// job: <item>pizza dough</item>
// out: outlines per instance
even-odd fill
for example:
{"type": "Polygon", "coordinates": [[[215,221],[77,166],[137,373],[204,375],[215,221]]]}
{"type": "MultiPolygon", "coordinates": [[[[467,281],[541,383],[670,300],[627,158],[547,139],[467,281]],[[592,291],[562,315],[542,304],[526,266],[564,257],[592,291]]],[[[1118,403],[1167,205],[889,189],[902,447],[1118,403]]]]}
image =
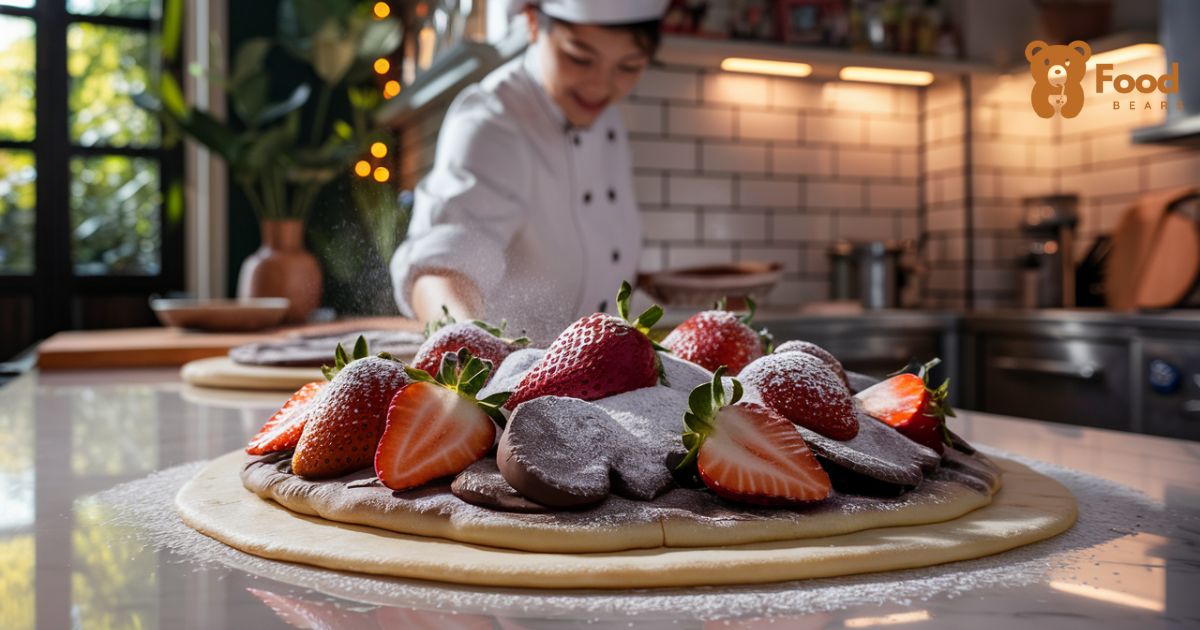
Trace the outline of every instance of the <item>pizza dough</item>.
{"type": "MultiPolygon", "coordinates": [[[[545,588],[628,588],[759,583],[920,567],[990,555],[1047,538],[1067,530],[1075,520],[1075,500],[1063,486],[1012,461],[997,460],[1004,474],[1004,486],[987,505],[986,495],[954,483],[961,491],[980,498],[972,508],[961,497],[926,505],[909,515],[908,525],[887,527],[880,521],[839,514],[838,521],[854,521],[860,532],[824,531],[814,523],[798,530],[794,522],[719,518],[711,521],[603,519],[572,530],[559,525],[558,545],[598,546],[595,542],[619,537],[626,547],[645,547],[600,553],[537,552],[497,547],[551,538],[548,527],[517,531],[489,511],[489,518],[455,518],[443,512],[406,513],[396,509],[379,522],[442,537],[429,537],[328,520],[290,510],[273,501],[261,499],[245,488],[239,475],[247,457],[237,451],[215,460],[180,490],[175,502],[182,519],[194,528],[245,552],[274,559],[304,563],[331,569],[478,585],[545,588]],[[791,539],[733,545],[733,540],[778,538],[781,532],[791,539]],[[446,539],[447,535],[473,539],[471,545],[446,539]]],[[[448,494],[446,487],[430,486],[419,492],[448,494]]],[[[538,515],[525,515],[518,522],[536,524],[538,515]]]]}
{"type": "Polygon", "coordinates": [[[324,379],[320,368],[306,367],[274,367],[238,364],[227,356],[194,360],[181,367],[181,377],[184,382],[194,386],[246,390],[285,391],[291,393],[307,383],[324,379]]]}

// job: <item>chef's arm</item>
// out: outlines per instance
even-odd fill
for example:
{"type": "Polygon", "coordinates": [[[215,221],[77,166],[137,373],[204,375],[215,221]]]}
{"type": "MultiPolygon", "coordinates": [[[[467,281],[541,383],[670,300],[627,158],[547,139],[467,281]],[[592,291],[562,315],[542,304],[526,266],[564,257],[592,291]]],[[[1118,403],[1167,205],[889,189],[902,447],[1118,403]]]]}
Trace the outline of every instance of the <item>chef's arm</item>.
{"type": "Polygon", "coordinates": [[[478,319],[483,316],[483,301],[480,291],[471,280],[459,272],[448,270],[424,272],[415,279],[412,290],[411,301],[414,313],[422,324],[443,318],[442,309],[444,305],[453,317],[460,321],[478,319]]]}

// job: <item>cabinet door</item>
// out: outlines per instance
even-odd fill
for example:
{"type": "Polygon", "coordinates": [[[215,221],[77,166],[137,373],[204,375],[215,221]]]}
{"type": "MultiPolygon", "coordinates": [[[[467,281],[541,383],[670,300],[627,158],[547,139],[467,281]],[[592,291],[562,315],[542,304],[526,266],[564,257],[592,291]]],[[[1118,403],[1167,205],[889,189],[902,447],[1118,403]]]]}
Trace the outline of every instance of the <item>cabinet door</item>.
{"type": "Polygon", "coordinates": [[[1132,430],[1129,345],[1117,341],[1024,337],[988,336],[982,340],[978,364],[980,411],[1101,428],[1132,430]]]}

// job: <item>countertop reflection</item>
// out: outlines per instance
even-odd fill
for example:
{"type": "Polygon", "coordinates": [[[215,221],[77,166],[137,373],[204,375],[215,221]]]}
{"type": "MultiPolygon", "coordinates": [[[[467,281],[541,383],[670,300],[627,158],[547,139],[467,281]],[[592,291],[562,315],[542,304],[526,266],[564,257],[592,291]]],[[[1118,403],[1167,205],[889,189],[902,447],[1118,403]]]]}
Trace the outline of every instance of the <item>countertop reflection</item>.
{"type": "Polygon", "coordinates": [[[495,616],[484,610],[422,611],[419,604],[384,606],[351,601],[228,567],[196,563],[186,557],[147,545],[134,530],[113,524],[108,508],[94,498],[95,493],[176,465],[207,459],[240,447],[287,395],[214,392],[179,383],[176,370],[31,372],[0,388],[0,626],[7,628],[389,628],[393,627],[536,628],[587,623],[589,627],[810,627],[861,627],[888,625],[936,627],[995,626],[1034,622],[1063,627],[1197,625],[1200,619],[1200,532],[1190,528],[1200,520],[1200,444],[962,412],[955,425],[967,440],[1078,470],[1134,488],[1186,516],[1189,525],[1173,533],[1130,533],[1083,551],[1089,560],[1079,568],[1027,586],[974,590],[956,597],[938,596],[906,606],[888,604],[861,606],[809,616],[706,621],[684,613],[673,619],[607,619],[598,623],[583,610],[576,617],[548,616],[535,609],[495,616]]]}

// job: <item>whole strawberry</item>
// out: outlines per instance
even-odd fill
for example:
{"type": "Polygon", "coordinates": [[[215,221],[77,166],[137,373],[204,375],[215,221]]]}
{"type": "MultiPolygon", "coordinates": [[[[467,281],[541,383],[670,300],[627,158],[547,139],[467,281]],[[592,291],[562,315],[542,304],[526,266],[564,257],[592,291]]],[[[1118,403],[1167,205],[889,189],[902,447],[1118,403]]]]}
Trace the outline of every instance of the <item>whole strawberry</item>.
{"type": "Polygon", "coordinates": [[[829,352],[822,347],[812,342],[800,340],[790,340],[778,346],[774,351],[775,353],[798,352],[802,352],[818,358],[830,368],[838,376],[841,381],[849,387],[849,381],[841,362],[837,359],[829,352]]]}
{"type": "Polygon", "coordinates": [[[427,339],[419,348],[414,358],[412,367],[434,375],[439,371],[442,358],[447,352],[454,354],[465,348],[474,356],[498,366],[512,351],[525,347],[530,343],[529,339],[524,337],[513,339],[504,338],[504,321],[499,328],[478,320],[467,322],[457,322],[443,306],[444,317],[440,321],[430,323],[426,328],[427,339]]]}
{"type": "Polygon", "coordinates": [[[731,376],[737,376],[743,367],[768,352],[771,344],[771,338],[765,329],[756,333],[750,326],[756,307],[755,301],[748,298],[749,313],[741,317],[724,309],[724,301],[718,303],[716,310],[702,311],[690,317],[674,329],[663,341],[663,345],[677,357],[688,360],[712,371],[723,365],[731,376]]]}
{"type": "Polygon", "coordinates": [[[386,356],[367,356],[366,342],[360,337],[351,360],[339,344],[334,367],[323,368],[330,381],[304,409],[304,427],[292,459],[292,471],[305,478],[325,478],[341,476],[373,465],[375,452],[384,428],[389,404],[397,392],[412,382],[401,363],[386,356]]]}
{"type": "Polygon", "coordinates": [[[928,386],[929,371],[940,362],[940,358],[917,368],[916,373],[900,373],[866,389],[856,396],[866,414],[891,426],[910,439],[932,449],[941,454],[947,444],[955,445],[955,437],[946,426],[946,417],[955,415],[947,401],[949,382],[947,378],[936,390],[928,386]]]}
{"type": "Polygon", "coordinates": [[[514,410],[521,402],[542,396],[553,395],[593,400],[654,385],[661,379],[662,370],[655,345],[647,335],[649,328],[664,314],[660,306],[653,306],[634,320],[628,320],[629,299],[633,288],[624,281],[616,299],[620,317],[597,313],[581,318],[562,332],[549,347],[544,355],[522,379],[504,407],[514,410]]]}
{"type": "Polygon", "coordinates": [[[739,376],[750,394],[792,422],[829,438],[843,441],[851,439],[858,434],[858,421],[853,400],[848,390],[832,370],[819,359],[803,352],[787,352],[767,355],[747,365],[739,376]]]}

